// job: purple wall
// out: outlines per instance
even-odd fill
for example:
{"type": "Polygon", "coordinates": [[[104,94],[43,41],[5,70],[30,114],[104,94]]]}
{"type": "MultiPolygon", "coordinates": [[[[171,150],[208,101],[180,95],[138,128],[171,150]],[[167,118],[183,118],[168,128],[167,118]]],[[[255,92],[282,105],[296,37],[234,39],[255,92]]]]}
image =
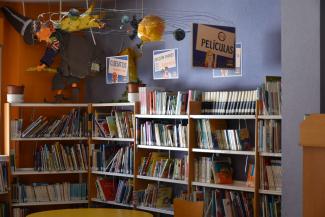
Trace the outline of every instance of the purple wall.
{"type": "MultiPolygon", "coordinates": [[[[281,33],[280,0],[267,1],[253,0],[206,0],[202,1],[192,0],[177,0],[179,1],[167,0],[162,1],[156,0],[144,0],[145,8],[151,8],[165,10],[170,10],[203,11],[224,19],[233,23],[236,28],[237,38],[237,42],[242,42],[243,48],[243,77],[235,78],[212,79],[212,70],[209,70],[192,67],[191,41],[192,39],[191,33],[188,33],[185,39],[180,42],[175,41],[171,35],[166,35],[164,42],[144,45],[143,56],[139,61],[138,69],[140,78],[143,82],[152,86],[162,86],[172,90],[185,89],[215,90],[255,88],[262,83],[265,75],[277,75],[281,74],[281,33]],[[152,78],[152,50],[162,48],[179,48],[179,80],[168,80],[154,81],[152,78]]],[[[104,75],[87,80],[87,92],[86,99],[90,101],[107,101],[120,96],[125,89],[125,84],[106,85],[104,75]]],[[[105,47],[105,51],[107,56],[116,54],[120,48],[121,40],[107,35],[105,38],[96,37],[100,45],[105,47]]],[[[128,7],[135,7],[135,1],[129,1],[123,4],[118,3],[117,8],[122,9],[128,7]]],[[[139,6],[141,1],[137,1],[139,6]]]]}

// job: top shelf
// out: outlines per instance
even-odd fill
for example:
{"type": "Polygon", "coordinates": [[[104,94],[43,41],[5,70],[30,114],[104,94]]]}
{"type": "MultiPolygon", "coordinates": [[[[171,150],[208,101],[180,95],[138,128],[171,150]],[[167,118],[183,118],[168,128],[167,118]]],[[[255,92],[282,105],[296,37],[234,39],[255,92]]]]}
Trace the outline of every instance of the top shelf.
{"type": "Polygon", "coordinates": [[[135,117],[137,118],[141,118],[156,119],[187,119],[190,117],[187,115],[152,115],[140,114],[136,114],[135,117]]]}
{"type": "Polygon", "coordinates": [[[282,116],[280,115],[259,115],[258,118],[261,119],[277,120],[281,120],[282,118],[282,116]]]}
{"type": "Polygon", "coordinates": [[[195,119],[256,119],[256,116],[254,115],[190,115],[190,118],[195,119]]]}
{"type": "Polygon", "coordinates": [[[135,103],[131,102],[123,102],[119,103],[94,103],[93,102],[92,107],[131,107],[135,105],[135,103]]]}
{"type": "Polygon", "coordinates": [[[10,103],[10,106],[13,107],[88,107],[88,104],[84,103],[10,103]]]}

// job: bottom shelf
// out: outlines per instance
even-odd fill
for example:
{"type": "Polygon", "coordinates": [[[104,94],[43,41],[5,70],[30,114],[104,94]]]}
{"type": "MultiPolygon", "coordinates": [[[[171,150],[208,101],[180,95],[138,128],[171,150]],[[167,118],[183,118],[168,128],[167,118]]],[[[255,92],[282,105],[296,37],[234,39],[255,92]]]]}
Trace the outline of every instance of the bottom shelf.
{"type": "Polygon", "coordinates": [[[104,201],[96,198],[92,198],[91,201],[94,202],[106,204],[118,206],[133,208],[133,205],[128,204],[120,203],[113,201],[104,201]]]}
{"type": "Polygon", "coordinates": [[[282,191],[274,190],[266,190],[260,189],[259,192],[261,194],[276,195],[282,195],[282,191]]]}
{"type": "Polygon", "coordinates": [[[12,203],[12,207],[16,207],[33,206],[38,206],[55,205],[62,205],[79,204],[88,204],[88,200],[76,200],[74,201],[57,201],[41,202],[33,202],[17,203],[12,203]]]}
{"type": "Polygon", "coordinates": [[[136,208],[140,210],[142,210],[158,213],[170,215],[174,215],[174,212],[172,208],[156,208],[141,206],[137,206],[136,208]]]}

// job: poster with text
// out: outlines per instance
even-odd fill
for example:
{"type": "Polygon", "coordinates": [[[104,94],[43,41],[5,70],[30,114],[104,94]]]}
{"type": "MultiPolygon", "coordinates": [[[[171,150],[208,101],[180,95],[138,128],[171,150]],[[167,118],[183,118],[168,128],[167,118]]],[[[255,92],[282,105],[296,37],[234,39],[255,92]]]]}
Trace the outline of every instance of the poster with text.
{"type": "Polygon", "coordinates": [[[117,56],[107,57],[106,60],[106,82],[107,84],[124,83],[128,83],[129,79],[128,66],[128,55],[123,55],[125,56],[117,56]]]}
{"type": "Polygon", "coordinates": [[[213,69],[213,78],[224,77],[231,77],[242,76],[242,63],[243,65],[242,58],[243,54],[241,53],[243,52],[242,45],[241,43],[236,43],[236,53],[235,64],[237,66],[233,69],[213,69]]]}
{"type": "Polygon", "coordinates": [[[234,27],[221,26],[207,25],[203,24],[199,24],[193,23],[193,67],[220,68],[235,68],[235,41],[236,36],[234,27]]]}
{"type": "Polygon", "coordinates": [[[165,79],[178,79],[178,50],[179,49],[175,48],[174,49],[154,50],[153,53],[153,78],[154,80],[165,79]]]}

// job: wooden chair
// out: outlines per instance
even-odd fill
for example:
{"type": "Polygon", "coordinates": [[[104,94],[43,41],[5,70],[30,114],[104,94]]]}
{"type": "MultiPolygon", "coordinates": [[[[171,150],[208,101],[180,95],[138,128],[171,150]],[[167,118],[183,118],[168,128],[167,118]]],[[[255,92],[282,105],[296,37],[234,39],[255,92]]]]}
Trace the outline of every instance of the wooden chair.
{"type": "Polygon", "coordinates": [[[174,217],[203,217],[203,202],[195,202],[189,201],[182,199],[176,198],[178,199],[174,199],[174,204],[173,202],[174,210],[174,217]]]}

